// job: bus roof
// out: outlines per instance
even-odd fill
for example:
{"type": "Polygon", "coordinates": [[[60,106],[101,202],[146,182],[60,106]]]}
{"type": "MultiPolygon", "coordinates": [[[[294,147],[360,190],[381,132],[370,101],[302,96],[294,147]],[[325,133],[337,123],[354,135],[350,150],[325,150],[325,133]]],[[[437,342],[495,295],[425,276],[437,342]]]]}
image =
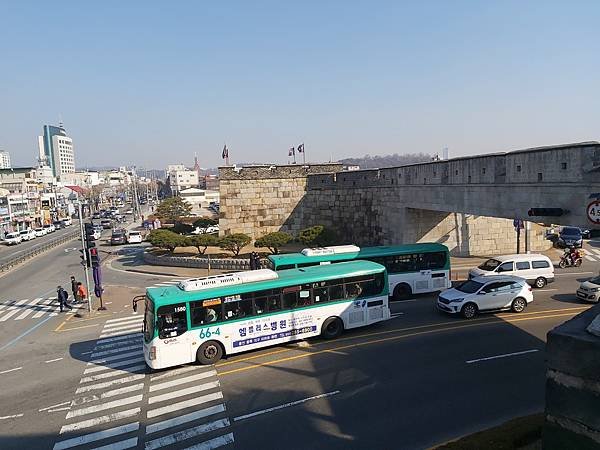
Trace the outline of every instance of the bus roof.
{"type": "Polygon", "coordinates": [[[293,253],[277,255],[270,255],[269,258],[275,265],[288,264],[297,264],[326,261],[342,261],[352,259],[372,258],[377,257],[418,253],[427,252],[448,252],[448,248],[444,245],[439,243],[420,243],[413,244],[390,246],[385,246],[363,247],[357,252],[352,252],[329,255],[322,255],[306,256],[301,253],[293,253]]]}
{"type": "Polygon", "coordinates": [[[278,271],[276,279],[246,283],[192,291],[184,291],[176,285],[164,287],[149,287],[146,291],[147,295],[155,304],[156,308],[163,305],[214,298],[294,285],[342,278],[375,274],[385,271],[385,266],[369,261],[351,261],[338,264],[317,266],[303,268],[278,271]]]}

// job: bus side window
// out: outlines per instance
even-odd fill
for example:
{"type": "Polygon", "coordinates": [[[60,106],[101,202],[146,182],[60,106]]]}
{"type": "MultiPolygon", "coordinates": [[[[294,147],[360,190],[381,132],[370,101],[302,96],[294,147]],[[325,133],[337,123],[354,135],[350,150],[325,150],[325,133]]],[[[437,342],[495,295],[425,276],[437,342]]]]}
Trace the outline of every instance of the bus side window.
{"type": "Polygon", "coordinates": [[[325,303],[329,301],[329,292],[326,286],[326,282],[317,282],[312,284],[314,304],[325,303]]]}
{"type": "Polygon", "coordinates": [[[187,331],[186,304],[179,304],[175,305],[164,306],[158,309],[157,317],[158,319],[158,330],[160,339],[165,339],[178,336],[187,331]]]}
{"type": "Polygon", "coordinates": [[[222,319],[222,308],[219,299],[218,303],[214,301],[201,301],[190,303],[191,311],[191,316],[192,326],[200,326],[221,321],[222,319]],[[208,305],[203,306],[204,302],[208,305]]]}
{"type": "Polygon", "coordinates": [[[283,294],[283,308],[284,310],[296,308],[298,304],[297,292],[289,292],[283,294]]]}
{"type": "Polygon", "coordinates": [[[254,299],[254,313],[255,315],[259,315],[264,314],[267,310],[267,297],[260,297],[262,298],[258,298],[254,299]]]}
{"type": "Polygon", "coordinates": [[[268,310],[269,312],[274,311],[278,311],[282,309],[281,304],[281,295],[277,294],[274,293],[268,297],[268,310]]]}
{"type": "Polygon", "coordinates": [[[253,314],[252,305],[252,301],[246,300],[244,301],[237,301],[226,303],[224,303],[224,308],[225,320],[230,320],[237,319],[245,317],[251,317],[253,314]]]}

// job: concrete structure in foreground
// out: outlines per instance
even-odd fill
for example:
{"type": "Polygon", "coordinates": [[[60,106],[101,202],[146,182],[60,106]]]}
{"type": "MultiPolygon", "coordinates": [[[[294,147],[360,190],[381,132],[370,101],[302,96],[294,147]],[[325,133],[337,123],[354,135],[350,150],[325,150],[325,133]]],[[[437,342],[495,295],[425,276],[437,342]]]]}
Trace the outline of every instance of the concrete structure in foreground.
{"type": "Polygon", "coordinates": [[[593,449],[600,450],[600,337],[591,333],[589,328],[594,319],[600,316],[600,304],[584,312],[549,332],[547,343],[547,370],[545,422],[543,437],[543,449],[548,450],[579,449],[593,449]]]}
{"type": "MultiPolygon", "coordinates": [[[[533,208],[561,208],[567,212],[559,217],[531,217],[537,222],[582,226],[591,224],[587,217],[587,208],[596,193],[600,198],[600,143],[588,142],[429,162],[392,168],[341,172],[341,167],[332,165],[319,166],[318,172],[303,172],[299,165],[285,177],[286,166],[251,168],[221,168],[221,233],[243,232],[256,237],[277,229],[294,232],[308,226],[320,224],[335,228],[346,241],[364,245],[433,241],[446,243],[456,256],[515,252],[516,236],[513,226],[513,219],[529,219],[528,211],[533,208]]],[[[550,247],[550,242],[544,239],[542,229],[534,224],[530,238],[530,249],[538,251],[550,247]]]]}

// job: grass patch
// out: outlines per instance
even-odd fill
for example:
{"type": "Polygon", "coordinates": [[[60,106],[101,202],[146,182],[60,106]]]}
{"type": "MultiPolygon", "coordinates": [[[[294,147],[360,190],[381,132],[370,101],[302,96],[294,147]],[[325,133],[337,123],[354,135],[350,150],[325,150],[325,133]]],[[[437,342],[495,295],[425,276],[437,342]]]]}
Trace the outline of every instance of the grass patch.
{"type": "Polygon", "coordinates": [[[525,449],[530,450],[541,449],[541,443],[542,429],[544,422],[544,414],[536,414],[511,420],[497,427],[476,433],[442,445],[434,448],[437,450],[504,450],[525,449]]]}

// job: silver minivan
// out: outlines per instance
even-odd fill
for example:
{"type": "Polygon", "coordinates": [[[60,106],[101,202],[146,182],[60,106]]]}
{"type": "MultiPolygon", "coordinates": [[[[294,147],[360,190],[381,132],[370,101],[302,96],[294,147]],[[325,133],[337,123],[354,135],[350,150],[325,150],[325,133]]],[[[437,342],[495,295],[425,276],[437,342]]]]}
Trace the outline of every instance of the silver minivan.
{"type": "Polygon", "coordinates": [[[498,274],[516,276],[524,279],[531,285],[537,288],[543,288],[546,284],[554,281],[554,266],[547,256],[540,254],[514,254],[510,255],[503,255],[489,259],[479,266],[469,271],[469,278],[473,278],[481,276],[500,275],[498,274]]]}

